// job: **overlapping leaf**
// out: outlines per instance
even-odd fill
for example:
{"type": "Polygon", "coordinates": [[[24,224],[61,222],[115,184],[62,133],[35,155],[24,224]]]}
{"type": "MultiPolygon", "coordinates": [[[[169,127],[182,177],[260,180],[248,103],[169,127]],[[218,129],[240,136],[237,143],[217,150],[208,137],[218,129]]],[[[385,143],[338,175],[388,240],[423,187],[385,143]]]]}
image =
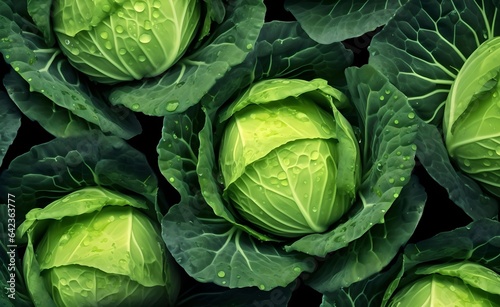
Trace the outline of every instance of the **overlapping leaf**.
{"type": "Polygon", "coordinates": [[[419,116],[427,122],[441,124],[445,101],[452,84],[456,77],[457,73],[468,57],[483,41],[500,34],[500,24],[498,17],[499,1],[489,0],[480,1],[470,0],[447,1],[439,0],[431,0],[419,1],[411,0],[402,7],[385,27],[373,39],[369,47],[370,54],[369,63],[379,69],[395,85],[406,95],[419,116]]]}
{"type": "Polygon", "coordinates": [[[285,8],[291,12],[308,34],[310,36],[319,43],[326,44],[343,41],[352,38],[360,36],[374,30],[378,27],[384,25],[392,18],[395,13],[407,0],[374,0],[364,1],[352,0],[348,1],[330,0],[316,0],[312,1],[292,0],[285,0],[285,8]]]}

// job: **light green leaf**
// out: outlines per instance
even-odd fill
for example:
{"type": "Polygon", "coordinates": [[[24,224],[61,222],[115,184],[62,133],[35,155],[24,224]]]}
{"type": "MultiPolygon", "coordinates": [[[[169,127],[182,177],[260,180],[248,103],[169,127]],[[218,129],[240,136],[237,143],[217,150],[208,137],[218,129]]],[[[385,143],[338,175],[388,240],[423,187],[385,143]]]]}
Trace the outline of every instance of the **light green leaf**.
{"type": "Polygon", "coordinates": [[[351,38],[358,37],[366,33],[386,24],[395,13],[407,0],[377,0],[361,1],[353,0],[349,1],[329,0],[316,0],[312,1],[292,0],[285,0],[285,8],[291,12],[311,38],[322,44],[329,44],[335,42],[340,42],[351,38]]]}
{"type": "Polygon", "coordinates": [[[484,266],[472,262],[464,261],[465,262],[437,264],[418,268],[417,269],[414,274],[423,275],[438,274],[461,278],[466,284],[490,293],[500,295],[500,275],[494,271],[484,266]]]}
{"type": "Polygon", "coordinates": [[[458,72],[471,53],[483,42],[489,38],[500,35],[500,22],[498,22],[498,1],[490,0],[479,1],[469,0],[447,1],[440,0],[422,1],[410,0],[397,12],[395,16],[373,39],[369,48],[370,54],[369,63],[378,69],[407,96],[410,103],[415,109],[416,113],[425,121],[440,125],[443,115],[444,103],[458,72]]]}

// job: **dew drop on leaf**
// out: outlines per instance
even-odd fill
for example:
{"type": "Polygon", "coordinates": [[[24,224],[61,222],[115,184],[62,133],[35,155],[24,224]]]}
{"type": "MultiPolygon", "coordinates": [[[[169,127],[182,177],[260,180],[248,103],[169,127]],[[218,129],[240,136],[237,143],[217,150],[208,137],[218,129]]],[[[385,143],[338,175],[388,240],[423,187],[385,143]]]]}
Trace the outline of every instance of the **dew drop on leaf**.
{"type": "Polygon", "coordinates": [[[152,38],[152,36],[148,33],[144,33],[140,35],[139,40],[140,42],[145,44],[150,42],[152,38]]]}
{"type": "Polygon", "coordinates": [[[172,112],[176,110],[177,109],[179,105],[179,101],[175,100],[174,100],[167,102],[165,108],[168,112],[172,112]]]}
{"type": "Polygon", "coordinates": [[[217,274],[218,277],[223,278],[227,275],[226,274],[224,271],[219,271],[217,274]]]}

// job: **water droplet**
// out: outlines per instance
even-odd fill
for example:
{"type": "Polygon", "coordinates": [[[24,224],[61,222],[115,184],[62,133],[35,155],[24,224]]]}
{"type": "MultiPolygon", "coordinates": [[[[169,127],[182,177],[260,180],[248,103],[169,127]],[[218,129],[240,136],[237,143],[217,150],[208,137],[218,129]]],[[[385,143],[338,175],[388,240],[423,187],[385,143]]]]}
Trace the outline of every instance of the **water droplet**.
{"type": "Polygon", "coordinates": [[[317,207],[312,207],[312,210],[315,214],[318,210],[317,207]]]}
{"type": "Polygon", "coordinates": [[[399,196],[399,194],[398,193],[394,193],[393,196],[394,198],[398,198],[399,196]]]}
{"type": "Polygon", "coordinates": [[[387,181],[391,184],[393,184],[395,181],[395,179],[393,178],[391,178],[387,181]]]}
{"type": "Polygon", "coordinates": [[[71,43],[69,39],[65,39],[64,42],[66,45],[70,45],[70,43],[71,43]]]}
{"type": "Polygon", "coordinates": [[[59,281],[61,285],[65,286],[68,285],[68,281],[66,279],[62,278],[59,280],[59,281]]]}
{"type": "Polygon", "coordinates": [[[137,1],[134,5],[134,10],[139,13],[144,11],[146,7],[146,3],[142,1],[137,1]]]}
{"type": "Polygon", "coordinates": [[[152,14],[153,17],[155,18],[159,18],[160,16],[160,12],[158,10],[154,10],[152,14]]]}
{"type": "Polygon", "coordinates": [[[224,271],[219,271],[217,274],[218,277],[223,278],[227,275],[226,274],[224,271]]]}
{"type": "Polygon", "coordinates": [[[299,267],[295,267],[294,266],[293,271],[298,273],[301,272],[301,268],[299,267]]]}
{"type": "Polygon", "coordinates": [[[70,52],[74,55],[79,55],[80,51],[78,48],[71,48],[70,52]]]}
{"type": "Polygon", "coordinates": [[[140,35],[139,40],[140,42],[146,44],[144,43],[149,43],[151,41],[152,37],[149,33],[144,33],[140,35]]]}
{"type": "Polygon", "coordinates": [[[465,159],[464,158],[463,163],[466,167],[469,167],[471,165],[469,160],[465,159]]]}
{"type": "Polygon", "coordinates": [[[382,94],[379,98],[380,101],[383,101],[385,98],[382,94]]]}
{"type": "Polygon", "coordinates": [[[161,6],[161,1],[154,1],[153,3],[153,7],[156,8],[160,8],[161,6]]]}
{"type": "Polygon", "coordinates": [[[127,52],[128,51],[124,48],[120,48],[119,50],[119,54],[121,55],[125,55],[127,52]]]}
{"type": "Polygon", "coordinates": [[[108,32],[101,32],[100,35],[101,38],[104,39],[108,39],[109,35],[108,32]]]}
{"type": "Polygon", "coordinates": [[[394,124],[397,125],[399,124],[399,120],[395,119],[397,120],[394,120],[394,124]]]}
{"type": "Polygon", "coordinates": [[[115,27],[115,31],[120,34],[124,32],[124,30],[123,26],[119,25],[115,27]]]}
{"type": "Polygon", "coordinates": [[[261,284],[258,286],[260,290],[265,290],[265,288],[266,290],[265,285],[261,284]]]}
{"type": "Polygon", "coordinates": [[[174,177],[171,177],[167,180],[170,180],[168,181],[172,183],[175,182],[175,178],[174,177]]]}
{"type": "Polygon", "coordinates": [[[172,112],[176,110],[177,109],[179,105],[179,101],[177,100],[174,100],[167,102],[165,108],[168,112],[172,112]]]}
{"type": "Polygon", "coordinates": [[[112,43],[109,41],[107,41],[104,45],[106,49],[111,50],[112,48],[112,43]]]}
{"type": "Polygon", "coordinates": [[[414,119],[415,117],[415,113],[411,112],[409,113],[407,114],[409,115],[407,115],[409,119],[414,119]]]}
{"type": "Polygon", "coordinates": [[[133,110],[138,110],[140,107],[141,106],[137,103],[135,103],[131,106],[133,110]]]}

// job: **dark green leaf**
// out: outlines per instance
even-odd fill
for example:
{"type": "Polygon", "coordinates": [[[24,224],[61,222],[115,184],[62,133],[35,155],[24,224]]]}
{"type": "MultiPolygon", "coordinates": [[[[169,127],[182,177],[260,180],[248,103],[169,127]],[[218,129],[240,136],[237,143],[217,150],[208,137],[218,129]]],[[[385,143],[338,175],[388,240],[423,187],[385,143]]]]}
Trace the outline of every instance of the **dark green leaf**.
{"type": "Polygon", "coordinates": [[[99,185],[127,193],[135,193],[144,197],[153,204],[157,204],[157,180],[153,171],[149,166],[145,156],[140,152],[133,148],[120,138],[112,136],[105,136],[96,130],[80,136],[65,138],[57,138],[46,143],[32,147],[30,151],[15,158],[0,178],[1,197],[6,197],[7,193],[14,194],[19,205],[16,209],[16,217],[22,221],[27,212],[36,207],[42,207],[52,201],[83,187],[99,185]]]}
{"type": "Polygon", "coordinates": [[[498,22],[498,1],[488,0],[483,1],[465,0],[452,1],[438,0],[431,0],[421,1],[411,0],[402,7],[391,21],[373,39],[369,48],[370,54],[369,63],[375,66],[395,85],[405,94],[419,116],[427,122],[441,124],[445,101],[452,84],[456,77],[458,71],[473,51],[484,41],[500,34],[500,22],[498,22]]]}
{"type": "MultiPolygon", "coordinates": [[[[418,136],[416,140],[417,148],[417,156],[419,160],[431,177],[448,191],[449,198],[468,215],[475,220],[483,218],[497,218],[499,209],[497,200],[484,193],[476,182],[470,178],[455,170],[450,160],[439,130],[433,125],[422,123],[419,127],[418,136]]],[[[440,204],[432,204],[437,206],[440,204]]]]}
{"type": "Polygon", "coordinates": [[[0,51],[3,55],[5,60],[29,85],[30,91],[37,92],[45,96],[51,101],[50,106],[54,103],[89,122],[98,126],[106,133],[113,134],[127,139],[140,133],[141,129],[140,125],[132,112],[125,108],[112,107],[108,106],[103,98],[97,91],[93,90],[69,63],[59,49],[48,47],[43,38],[32,29],[23,27],[20,22],[29,23],[12,11],[3,1],[0,5],[0,51]]]}
{"type": "Polygon", "coordinates": [[[17,132],[21,124],[21,115],[18,110],[13,103],[6,94],[6,93],[0,90],[0,105],[2,106],[0,109],[0,122],[2,123],[2,127],[0,129],[0,166],[2,163],[4,158],[7,151],[9,147],[13,142],[17,134],[17,132]]]}
{"type": "Polygon", "coordinates": [[[98,126],[94,125],[80,117],[76,116],[69,110],[58,105],[42,94],[38,92],[31,92],[29,89],[29,84],[19,75],[12,70],[4,79],[4,85],[10,96],[22,113],[30,119],[39,123],[43,128],[56,137],[66,137],[88,132],[90,130],[98,128],[98,126]]]}
{"type": "Polygon", "coordinates": [[[395,257],[399,250],[411,237],[422,215],[427,194],[414,176],[412,180],[403,189],[400,196],[385,216],[383,223],[374,225],[368,232],[345,248],[338,251],[329,256],[316,272],[307,280],[307,284],[322,293],[328,293],[340,290],[375,274],[382,270],[395,257]]]}
{"type": "Polygon", "coordinates": [[[311,38],[322,44],[329,44],[333,42],[340,42],[350,38],[358,37],[381,26],[386,24],[395,13],[407,0],[374,0],[362,1],[352,0],[348,1],[332,0],[315,0],[311,1],[293,0],[285,0],[285,8],[291,12],[311,38]]]}
{"type": "Polygon", "coordinates": [[[233,288],[252,287],[257,287],[261,290],[268,290],[289,285],[303,272],[312,272],[315,267],[315,259],[299,253],[287,253],[273,243],[259,241],[251,235],[222,218],[215,215],[211,207],[207,205],[201,197],[191,197],[182,200],[179,204],[173,206],[165,216],[162,222],[163,230],[163,238],[171,254],[190,276],[203,283],[211,282],[221,286],[233,288]]]}

